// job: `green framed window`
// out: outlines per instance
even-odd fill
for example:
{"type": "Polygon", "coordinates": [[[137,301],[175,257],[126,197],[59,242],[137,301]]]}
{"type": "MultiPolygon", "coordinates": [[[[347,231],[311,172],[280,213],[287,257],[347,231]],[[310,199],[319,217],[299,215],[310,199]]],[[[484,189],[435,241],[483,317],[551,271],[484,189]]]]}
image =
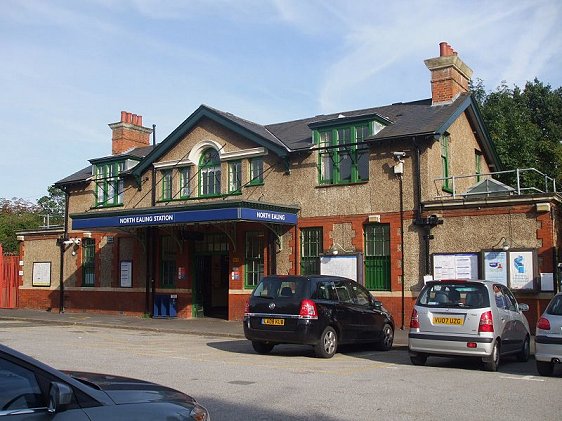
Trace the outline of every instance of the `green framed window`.
{"type": "Polygon", "coordinates": [[[369,147],[364,141],[372,132],[371,124],[365,123],[326,129],[316,130],[314,133],[315,141],[319,148],[319,159],[318,163],[319,179],[320,184],[346,184],[365,181],[369,180],[369,147]]]}
{"type": "Polygon", "coordinates": [[[161,238],[161,273],[160,286],[163,288],[171,288],[175,287],[176,277],[176,268],[177,246],[175,240],[170,236],[165,236],[161,238]]]}
{"type": "Polygon", "coordinates": [[[365,224],[364,233],[365,276],[365,285],[368,290],[390,291],[390,224],[365,224]]]}
{"type": "Polygon", "coordinates": [[[229,163],[229,193],[235,193],[240,192],[241,188],[241,179],[242,175],[241,172],[242,166],[241,161],[233,161],[229,163]]]}
{"type": "Polygon", "coordinates": [[[183,167],[179,169],[179,195],[181,199],[189,198],[191,193],[190,188],[190,180],[191,174],[190,167],[183,167]]]}
{"type": "Polygon", "coordinates": [[[172,170],[164,170],[160,173],[162,174],[161,183],[162,185],[161,200],[166,201],[168,201],[172,199],[172,170]]]}
{"type": "Polygon", "coordinates": [[[476,180],[478,183],[481,179],[482,169],[482,154],[479,150],[475,150],[475,168],[476,180]]]}
{"type": "Polygon", "coordinates": [[[95,240],[91,238],[84,238],[82,241],[82,269],[83,275],[82,286],[89,287],[93,287],[95,284],[95,240]]]}
{"type": "Polygon", "coordinates": [[[221,192],[221,166],[219,153],[214,149],[210,148],[205,150],[201,156],[199,164],[199,196],[218,196],[221,192]]]}
{"type": "Polygon", "coordinates": [[[245,257],[245,287],[252,288],[257,285],[264,274],[264,234],[261,232],[246,232],[245,257]]]}
{"type": "Polygon", "coordinates": [[[301,229],[301,263],[300,267],[301,271],[301,275],[305,275],[320,274],[320,255],[323,250],[323,231],[321,227],[313,227],[311,228],[305,228],[301,229]]]}
{"type": "Polygon", "coordinates": [[[264,180],[263,175],[263,157],[257,157],[250,160],[250,185],[256,185],[263,184],[264,180]]]}
{"type": "Polygon", "coordinates": [[[443,135],[440,139],[440,147],[442,170],[442,174],[443,182],[442,189],[447,192],[452,193],[452,188],[450,179],[447,177],[450,177],[450,158],[449,154],[450,140],[449,135],[443,135]]]}
{"type": "Polygon", "coordinates": [[[95,167],[95,198],[96,196],[95,207],[112,206],[122,205],[123,201],[124,182],[118,175],[124,170],[125,162],[123,161],[110,162],[112,163],[98,164],[95,167]]]}

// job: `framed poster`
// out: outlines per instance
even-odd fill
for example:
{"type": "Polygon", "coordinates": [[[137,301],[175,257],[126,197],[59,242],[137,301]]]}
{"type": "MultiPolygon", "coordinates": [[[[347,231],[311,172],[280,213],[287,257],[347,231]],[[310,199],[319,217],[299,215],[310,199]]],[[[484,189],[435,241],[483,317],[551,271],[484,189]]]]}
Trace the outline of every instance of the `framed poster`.
{"type": "Polygon", "coordinates": [[[535,266],[534,257],[534,252],[526,250],[518,251],[512,251],[510,250],[508,255],[510,288],[517,290],[531,290],[535,288],[534,283],[535,276],[534,271],[535,266]]]}
{"type": "Polygon", "coordinates": [[[51,262],[34,262],[32,272],[32,286],[51,287],[51,262]]]}
{"type": "Polygon", "coordinates": [[[487,251],[483,251],[483,278],[495,282],[508,286],[508,266],[507,259],[508,253],[505,251],[489,250],[487,251]]]}
{"type": "Polygon", "coordinates": [[[329,255],[321,256],[320,261],[320,274],[327,275],[342,276],[353,280],[363,285],[362,266],[362,255],[358,253],[354,254],[342,255],[329,255]]]}
{"type": "Polygon", "coordinates": [[[128,288],[132,287],[132,261],[121,261],[120,266],[120,286],[123,287],[128,288]]]}
{"type": "Polygon", "coordinates": [[[443,254],[433,254],[433,280],[455,279],[476,280],[478,279],[478,253],[445,253],[443,254]]]}

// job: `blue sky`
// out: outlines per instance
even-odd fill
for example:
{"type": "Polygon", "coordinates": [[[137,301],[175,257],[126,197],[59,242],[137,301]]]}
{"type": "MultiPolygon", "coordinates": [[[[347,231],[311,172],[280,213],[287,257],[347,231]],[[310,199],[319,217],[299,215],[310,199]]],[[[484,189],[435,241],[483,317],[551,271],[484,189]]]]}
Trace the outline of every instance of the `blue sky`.
{"type": "Polygon", "coordinates": [[[157,141],[161,141],[202,103],[262,124],[273,123],[328,113],[428,98],[430,94],[430,75],[422,60],[440,55],[438,43],[447,40],[474,72],[473,78],[482,78],[490,91],[504,80],[510,85],[522,86],[535,77],[557,89],[562,83],[562,3],[558,0],[472,0],[395,1],[314,0],[1,0],[0,5],[0,121],[4,150],[0,155],[0,198],[22,198],[33,202],[47,193],[48,186],[87,165],[89,159],[111,154],[111,132],[107,124],[118,121],[122,109],[143,116],[144,126],[157,125],[157,141]]]}

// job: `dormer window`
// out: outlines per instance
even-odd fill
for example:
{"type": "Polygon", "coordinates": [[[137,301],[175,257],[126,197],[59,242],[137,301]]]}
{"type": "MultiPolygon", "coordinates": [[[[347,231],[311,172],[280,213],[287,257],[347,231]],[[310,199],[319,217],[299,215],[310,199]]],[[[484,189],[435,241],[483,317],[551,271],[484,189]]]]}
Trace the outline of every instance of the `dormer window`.
{"type": "Polygon", "coordinates": [[[123,179],[119,177],[125,168],[125,161],[115,161],[113,162],[95,164],[95,198],[96,196],[95,206],[100,207],[117,206],[123,204],[123,196],[124,186],[123,179]]]}
{"type": "Polygon", "coordinates": [[[346,184],[367,181],[369,177],[369,147],[364,141],[372,132],[369,123],[357,124],[323,129],[318,129],[314,131],[315,141],[319,148],[319,178],[320,184],[346,184]]]}

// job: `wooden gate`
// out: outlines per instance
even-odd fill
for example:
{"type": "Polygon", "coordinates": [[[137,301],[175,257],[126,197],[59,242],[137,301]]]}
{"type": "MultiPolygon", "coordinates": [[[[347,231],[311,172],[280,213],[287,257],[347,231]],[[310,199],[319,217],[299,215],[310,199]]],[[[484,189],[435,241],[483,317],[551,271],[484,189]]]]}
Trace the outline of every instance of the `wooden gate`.
{"type": "Polygon", "coordinates": [[[18,273],[18,268],[19,256],[3,256],[2,247],[0,244],[0,308],[16,308],[17,304],[18,273]]]}

